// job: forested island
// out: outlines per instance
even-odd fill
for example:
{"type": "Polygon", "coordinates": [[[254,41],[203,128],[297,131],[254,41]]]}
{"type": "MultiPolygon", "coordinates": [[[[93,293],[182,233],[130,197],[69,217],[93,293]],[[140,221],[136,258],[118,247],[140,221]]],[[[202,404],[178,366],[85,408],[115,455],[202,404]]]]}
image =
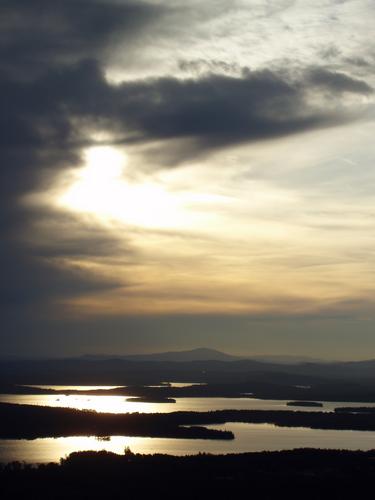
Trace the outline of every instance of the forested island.
{"type": "Polygon", "coordinates": [[[319,402],[309,401],[291,401],[286,403],[287,406],[291,406],[310,407],[323,407],[323,404],[319,402]]]}
{"type": "Polygon", "coordinates": [[[16,405],[4,403],[0,403],[0,439],[32,439],[40,437],[60,437],[84,435],[99,436],[124,435],[146,437],[160,437],[194,439],[234,439],[233,432],[205,428],[196,425],[187,418],[172,418],[175,413],[169,414],[142,414],[138,413],[124,414],[98,413],[91,411],[66,408],[57,408],[27,405],[16,405]],[[187,427],[183,425],[192,425],[187,427]]]}
{"type": "Polygon", "coordinates": [[[127,398],[126,401],[129,402],[149,403],[176,403],[176,400],[172,398],[143,397],[134,397],[132,398],[127,398]]]}
{"type": "Polygon", "coordinates": [[[101,436],[122,435],[152,437],[164,437],[194,439],[234,439],[234,434],[229,431],[214,429],[208,429],[203,425],[216,424],[223,424],[233,422],[268,424],[287,427],[304,427],[316,429],[367,430],[375,431],[375,421],[372,414],[358,413],[288,411],[240,410],[223,410],[204,412],[179,412],[147,414],[141,413],[120,414],[98,413],[93,411],[0,403],[0,438],[19,439],[31,439],[39,437],[60,437],[78,435],[94,435],[101,436]]]}

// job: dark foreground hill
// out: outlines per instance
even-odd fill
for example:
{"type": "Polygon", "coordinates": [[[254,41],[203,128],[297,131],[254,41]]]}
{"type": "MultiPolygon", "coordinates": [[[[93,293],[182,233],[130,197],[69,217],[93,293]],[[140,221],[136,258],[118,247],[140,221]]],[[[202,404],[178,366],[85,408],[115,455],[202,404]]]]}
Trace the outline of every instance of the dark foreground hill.
{"type": "Polygon", "coordinates": [[[85,452],[72,454],[59,465],[53,464],[31,467],[16,463],[0,467],[0,497],[5,500],[12,499],[48,500],[59,499],[105,499],[109,498],[146,500],[157,499],[243,499],[334,499],[371,498],[375,476],[375,451],[363,452],[306,449],[280,452],[269,452],[214,456],[204,455],[181,457],[162,455],[134,455],[128,450],[122,457],[106,452],[85,452]]]}

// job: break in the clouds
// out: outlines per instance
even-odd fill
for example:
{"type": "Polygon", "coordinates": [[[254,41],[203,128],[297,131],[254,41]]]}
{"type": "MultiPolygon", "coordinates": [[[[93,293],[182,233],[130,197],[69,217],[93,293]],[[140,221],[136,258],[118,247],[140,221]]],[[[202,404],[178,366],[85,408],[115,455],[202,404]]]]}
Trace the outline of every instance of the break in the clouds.
{"type": "MultiPolygon", "coordinates": [[[[374,181],[374,49],[370,31],[374,18],[373,1],[296,1],[184,2],[104,0],[28,0],[16,2],[4,0],[0,2],[0,94],[3,108],[0,118],[1,173],[0,222],[3,238],[0,296],[5,326],[0,340],[5,352],[16,353],[26,345],[42,352],[64,349],[55,337],[61,334],[61,321],[68,325],[67,342],[81,352],[87,351],[80,333],[92,326],[94,347],[101,350],[101,336],[113,334],[114,349],[135,349],[134,332],[139,336],[139,348],[148,348],[194,346],[198,342],[232,350],[285,352],[295,347],[324,351],[324,336],[331,350],[341,330],[348,340],[348,321],[370,347],[367,331],[373,320],[374,230],[372,188],[374,181]],[[228,318],[228,337],[220,330],[215,341],[214,331],[223,317],[228,318]],[[50,348],[46,350],[44,335],[50,335],[50,348]],[[150,341],[150,321],[156,336],[150,341]],[[194,332],[180,324],[194,324],[194,332]]],[[[355,333],[346,343],[355,345],[355,333]]]]}

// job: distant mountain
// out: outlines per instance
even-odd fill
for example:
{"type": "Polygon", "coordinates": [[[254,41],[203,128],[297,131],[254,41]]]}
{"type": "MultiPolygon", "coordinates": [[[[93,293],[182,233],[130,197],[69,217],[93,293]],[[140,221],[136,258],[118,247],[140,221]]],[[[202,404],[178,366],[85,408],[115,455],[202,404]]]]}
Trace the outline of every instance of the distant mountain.
{"type": "Polygon", "coordinates": [[[124,356],[123,359],[138,361],[171,361],[178,362],[201,361],[233,361],[241,359],[241,358],[218,351],[218,350],[206,348],[197,348],[192,350],[180,351],[171,351],[158,353],[139,355],[124,356]]]}
{"type": "Polygon", "coordinates": [[[275,399],[294,399],[300,395],[289,391],[302,391],[308,386],[313,387],[309,394],[303,394],[303,398],[313,401],[328,398],[339,398],[335,401],[375,401],[375,360],[319,363],[295,361],[288,364],[279,362],[243,358],[226,354],[216,350],[203,348],[194,350],[127,356],[86,356],[81,358],[18,360],[0,361],[0,391],[3,384],[3,392],[9,389],[4,386],[15,384],[28,385],[32,384],[93,385],[156,385],[162,381],[197,382],[212,384],[235,385],[239,391],[256,393],[275,399]],[[324,385],[324,394],[320,389],[324,385]]]}
{"type": "Polygon", "coordinates": [[[172,351],[147,354],[120,355],[87,355],[82,358],[94,360],[109,359],[118,359],[134,361],[151,361],[180,362],[203,361],[235,361],[246,360],[266,363],[288,365],[295,365],[305,363],[320,363],[321,361],[310,357],[287,355],[263,355],[245,356],[241,357],[228,354],[214,349],[206,348],[196,348],[196,349],[180,351],[172,351]]]}
{"type": "Polygon", "coordinates": [[[152,361],[179,362],[202,361],[234,361],[243,359],[247,359],[227,354],[214,349],[204,348],[196,348],[196,349],[181,351],[171,351],[158,353],[126,355],[117,356],[113,355],[92,356],[90,355],[83,358],[96,360],[103,359],[118,359],[134,361],[152,361]]]}

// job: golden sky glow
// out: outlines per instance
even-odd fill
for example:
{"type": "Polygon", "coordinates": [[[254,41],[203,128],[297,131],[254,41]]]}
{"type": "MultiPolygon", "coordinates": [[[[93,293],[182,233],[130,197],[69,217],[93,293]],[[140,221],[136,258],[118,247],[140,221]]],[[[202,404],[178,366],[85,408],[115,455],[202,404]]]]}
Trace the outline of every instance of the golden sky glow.
{"type": "Polygon", "coordinates": [[[173,313],[235,313],[244,314],[283,313],[305,314],[337,307],[341,302],[363,298],[374,285],[370,269],[372,262],[361,262],[355,257],[360,240],[362,252],[372,245],[372,235],[367,231],[371,225],[372,201],[369,197],[347,199],[348,183],[333,182],[330,172],[340,169],[350,175],[354,168],[350,160],[366,140],[360,129],[344,129],[310,133],[296,139],[281,140],[250,147],[240,146],[215,155],[206,161],[132,178],[132,155],[124,153],[126,149],[113,146],[95,146],[85,151],[82,166],[59,178],[51,193],[43,196],[60,210],[66,211],[102,230],[119,240],[129,241],[137,256],[131,264],[119,251],[103,258],[65,259],[62,265],[77,267],[92,273],[122,281],[124,285],[113,291],[84,295],[63,301],[73,315],[173,313]],[[323,176],[314,178],[315,172],[323,167],[325,171],[323,176]]]}

